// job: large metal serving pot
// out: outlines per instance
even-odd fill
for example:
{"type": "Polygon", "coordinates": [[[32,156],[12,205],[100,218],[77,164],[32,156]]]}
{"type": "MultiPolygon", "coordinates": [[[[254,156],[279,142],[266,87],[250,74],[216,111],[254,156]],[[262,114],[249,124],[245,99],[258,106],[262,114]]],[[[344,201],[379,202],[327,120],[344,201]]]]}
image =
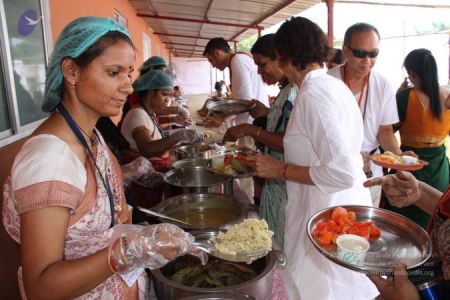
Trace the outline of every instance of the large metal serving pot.
{"type": "Polygon", "coordinates": [[[165,188],[165,198],[182,194],[197,193],[217,193],[231,195],[233,194],[233,185],[232,178],[210,172],[207,168],[200,166],[196,166],[192,167],[185,167],[172,170],[169,171],[164,174],[165,188]]]}
{"type": "MultiPolygon", "coordinates": [[[[241,222],[248,214],[250,208],[249,204],[243,203],[233,196],[214,193],[209,193],[205,194],[185,194],[172,197],[164,200],[151,209],[155,211],[176,219],[190,223],[192,225],[187,225],[174,222],[173,223],[187,230],[195,230],[211,228],[226,228],[231,225],[241,222]]],[[[165,222],[172,222],[169,220],[162,220],[165,222]]]]}
{"type": "Polygon", "coordinates": [[[211,163],[211,159],[206,159],[196,158],[194,159],[188,158],[186,159],[178,160],[172,163],[172,168],[176,169],[186,167],[192,167],[196,166],[207,167],[211,167],[212,161],[211,163]]]}
{"type": "Polygon", "coordinates": [[[197,158],[206,159],[210,159],[212,155],[212,150],[210,146],[206,144],[202,143],[198,143],[200,144],[195,144],[183,145],[175,148],[171,150],[171,153],[170,153],[172,161],[176,161],[188,158],[194,159],[197,158]]]}
{"type": "Polygon", "coordinates": [[[255,300],[255,298],[247,295],[243,295],[235,292],[229,292],[225,293],[217,293],[199,294],[192,296],[184,297],[178,300],[255,300]]]}
{"type": "MultiPolygon", "coordinates": [[[[269,298],[271,291],[273,280],[273,275],[275,268],[285,266],[286,262],[284,254],[280,251],[276,250],[271,250],[268,255],[253,262],[250,266],[257,274],[255,277],[248,281],[240,284],[219,288],[197,288],[181,285],[169,279],[173,273],[176,260],[159,269],[151,271],[153,277],[156,295],[158,299],[165,300],[176,300],[201,294],[228,293],[235,293],[261,300],[265,300],[269,298]]],[[[214,229],[190,232],[198,241],[204,241],[217,235],[220,230],[214,229]]]]}

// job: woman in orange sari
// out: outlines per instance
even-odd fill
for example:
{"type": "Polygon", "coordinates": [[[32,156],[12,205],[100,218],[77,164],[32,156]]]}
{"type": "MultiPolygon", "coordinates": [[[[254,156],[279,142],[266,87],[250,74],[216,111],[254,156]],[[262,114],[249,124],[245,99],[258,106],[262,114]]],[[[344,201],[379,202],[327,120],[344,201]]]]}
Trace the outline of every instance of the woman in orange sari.
{"type": "MultiPolygon", "coordinates": [[[[450,112],[445,106],[445,101],[449,95],[450,91],[439,87],[436,62],[431,52],[426,49],[417,49],[410,52],[404,60],[404,65],[413,87],[402,90],[397,94],[397,102],[400,121],[399,126],[402,151],[412,150],[422,159],[431,163],[421,170],[413,173],[416,178],[443,192],[449,184],[449,162],[446,156],[444,142],[450,131],[450,112]]],[[[426,227],[431,216],[416,206],[399,209],[388,204],[386,208],[400,213],[410,218],[423,227],[426,227]]]]}

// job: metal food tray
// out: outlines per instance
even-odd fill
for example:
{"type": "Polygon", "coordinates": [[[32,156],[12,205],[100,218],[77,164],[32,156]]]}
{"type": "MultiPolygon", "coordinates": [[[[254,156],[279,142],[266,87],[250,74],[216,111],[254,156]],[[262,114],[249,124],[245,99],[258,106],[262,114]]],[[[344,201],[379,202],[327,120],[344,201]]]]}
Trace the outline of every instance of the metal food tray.
{"type": "Polygon", "coordinates": [[[224,114],[224,115],[237,114],[248,112],[256,105],[248,100],[235,99],[231,99],[233,100],[222,100],[208,103],[206,108],[212,112],[224,114]]]}
{"type": "Polygon", "coordinates": [[[432,253],[432,245],[430,237],[425,230],[411,220],[399,214],[384,209],[366,206],[350,205],[342,205],[345,209],[356,212],[356,221],[371,221],[381,229],[381,236],[375,240],[369,240],[370,246],[364,262],[362,266],[353,265],[342,261],[337,258],[336,251],[336,244],[329,247],[323,247],[317,243],[313,236],[313,231],[317,223],[323,221],[330,220],[332,211],[337,207],[331,207],[318,212],[310,218],[307,224],[307,233],[309,238],[317,250],[326,257],[339,265],[358,272],[367,273],[374,273],[382,275],[391,275],[395,266],[400,262],[404,263],[407,269],[415,268],[426,262],[430,257],[432,253]]]}
{"type": "MultiPolygon", "coordinates": [[[[227,155],[232,155],[233,157],[239,154],[243,154],[244,156],[251,155],[256,155],[260,152],[249,149],[226,149],[228,150],[223,150],[216,152],[215,153],[212,157],[213,158],[224,157],[227,155]]],[[[224,176],[235,178],[243,178],[252,177],[256,175],[256,172],[254,171],[243,173],[239,173],[235,175],[231,175],[223,173],[219,171],[212,167],[208,167],[207,169],[213,173],[218,174],[224,176]]]]}

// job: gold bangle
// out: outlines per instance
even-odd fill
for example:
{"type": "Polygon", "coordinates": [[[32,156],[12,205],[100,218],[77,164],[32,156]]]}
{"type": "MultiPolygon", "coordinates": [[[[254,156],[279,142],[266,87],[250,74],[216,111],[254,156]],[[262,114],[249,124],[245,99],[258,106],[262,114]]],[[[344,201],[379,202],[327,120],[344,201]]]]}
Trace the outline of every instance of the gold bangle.
{"type": "Polygon", "coordinates": [[[256,137],[259,137],[261,131],[261,127],[259,127],[257,132],[256,137]]]}
{"type": "Polygon", "coordinates": [[[288,165],[289,164],[285,163],[283,171],[283,179],[286,180],[287,178],[286,174],[288,165]]]}

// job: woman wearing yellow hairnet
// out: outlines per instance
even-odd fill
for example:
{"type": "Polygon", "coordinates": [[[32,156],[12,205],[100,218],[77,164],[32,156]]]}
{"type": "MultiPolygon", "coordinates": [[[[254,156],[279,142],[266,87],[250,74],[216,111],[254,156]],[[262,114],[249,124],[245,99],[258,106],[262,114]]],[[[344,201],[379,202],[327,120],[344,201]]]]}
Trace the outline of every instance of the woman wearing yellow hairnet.
{"type": "Polygon", "coordinates": [[[47,72],[43,110],[52,113],[26,141],[15,159],[10,176],[5,183],[4,190],[3,222],[8,233],[21,247],[21,266],[17,272],[22,299],[129,299],[146,298],[148,287],[144,268],[158,268],[178,256],[195,250],[192,236],[172,224],[161,224],[144,227],[135,225],[118,225],[122,223],[130,223],[129,211],[124,198],[120,167],[94,125],[101,116],[113,116],[119,113],[126,98],[132,91],[130,77],[133,70],[135,55],[128,31],[110,19],[88,17],[78,19],[66,26],[57,41],[47,72]]]}

